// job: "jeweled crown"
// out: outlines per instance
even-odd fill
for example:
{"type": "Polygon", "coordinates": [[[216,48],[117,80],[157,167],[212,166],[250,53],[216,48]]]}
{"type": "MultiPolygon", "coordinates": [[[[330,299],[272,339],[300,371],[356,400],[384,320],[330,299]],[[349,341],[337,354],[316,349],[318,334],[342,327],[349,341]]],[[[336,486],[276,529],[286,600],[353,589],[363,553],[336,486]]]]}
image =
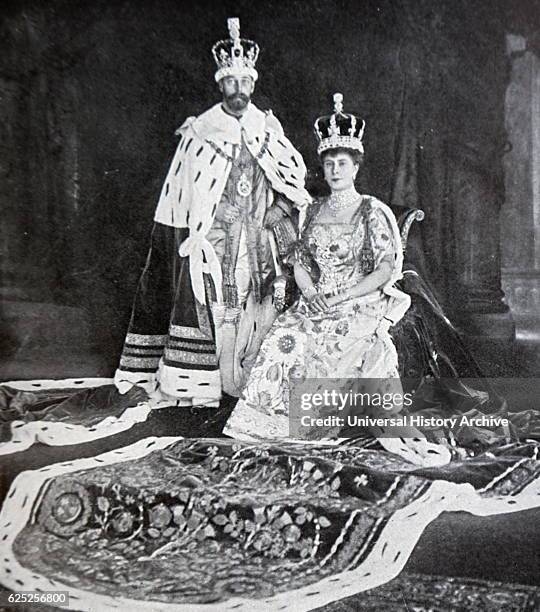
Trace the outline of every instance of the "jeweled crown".
{"type": "Polygon", "coordinates": [[[334,103],[334,113],[330,115],[321,117],[316,120],[314,127],[319,143],[317,150],[318,155],[325,150],[342,147],[357,150],[363,153],[364,149],[362,141],[366,122],[352,114],[343,113],[343,95],[340,93],[335,93],[333,97],[334,103]]]}
{"type": "Polygon", "coordinates": [[[240,23],[238,18],[229,18],[227,21],[230,37],[229,39],[221,40],[214,44],[212,51],[218,69],[214,76],[217,82],[224,77],[232,75],[237,76],[250,76],[255,81],[259,77],[255,67],[259,52],[259,46],[253,41],[240,38],[240,23]]]}

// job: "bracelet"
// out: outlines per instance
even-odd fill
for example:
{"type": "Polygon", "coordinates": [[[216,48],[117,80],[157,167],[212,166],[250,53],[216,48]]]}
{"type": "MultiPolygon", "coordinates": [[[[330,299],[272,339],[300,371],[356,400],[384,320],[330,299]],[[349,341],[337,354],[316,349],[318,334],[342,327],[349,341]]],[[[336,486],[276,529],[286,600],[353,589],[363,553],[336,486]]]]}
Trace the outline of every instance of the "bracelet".
{"type": "Polygon", "coordinates": [[[337,289],[336,289],[324,294],[325,299],[326,298],[334,297],[338,297],[342,299],[339,301],[345,301],[349,299],[350,299],[349,290],[345,290],[345,291],[337,289]]]}
{"type": "Polygon", "coordinates": [[[339,296],[343,297],[349,291],[347,290],[343,291],[343,290],[337,288],[329,291],[324,294],[325,297],[335,297],[339,296]]]}
{"type": "Polygon", "coordinates": [[[308,300],[314,297],[318,293],[317,290],[314,285],[311,285],[311,286],[302,291],[303,296],[308,300]]]}

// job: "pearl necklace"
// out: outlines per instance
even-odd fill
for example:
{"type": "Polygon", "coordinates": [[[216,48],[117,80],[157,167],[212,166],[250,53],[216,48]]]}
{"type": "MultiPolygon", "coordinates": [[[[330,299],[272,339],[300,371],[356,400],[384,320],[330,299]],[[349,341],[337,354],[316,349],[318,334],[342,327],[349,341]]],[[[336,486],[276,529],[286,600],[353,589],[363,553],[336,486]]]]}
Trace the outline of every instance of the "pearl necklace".
{"type": "Polygon", "coordinates": [[[360,196],[354,187],[353,187],[344,191],[334,192],[329,196],[327,203],[331,214],[335,217],[342,211],[357,203],[360,196]]]}

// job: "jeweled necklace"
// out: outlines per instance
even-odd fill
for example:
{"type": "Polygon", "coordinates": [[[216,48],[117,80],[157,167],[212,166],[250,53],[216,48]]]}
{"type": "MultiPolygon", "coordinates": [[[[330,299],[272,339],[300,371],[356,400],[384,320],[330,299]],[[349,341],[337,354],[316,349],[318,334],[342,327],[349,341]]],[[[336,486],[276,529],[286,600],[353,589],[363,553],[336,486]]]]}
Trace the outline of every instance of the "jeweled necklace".
{"type": "Polygon", "coordinates": [[[331,193],[327,202],[330,212],[333,216],[337,216],[342,211],[357,203],[360,197],[354,186],[346,190],[331,193]]]}

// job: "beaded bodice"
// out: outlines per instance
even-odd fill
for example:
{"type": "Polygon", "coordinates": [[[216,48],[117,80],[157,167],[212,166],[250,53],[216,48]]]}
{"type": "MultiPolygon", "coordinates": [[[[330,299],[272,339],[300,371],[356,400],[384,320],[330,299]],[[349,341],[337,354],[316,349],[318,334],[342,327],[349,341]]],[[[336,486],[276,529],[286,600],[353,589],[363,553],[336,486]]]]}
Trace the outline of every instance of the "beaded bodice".
{"type": "Polygon", "coordinates": [[[321,221],[321,204],[312,210],[312,214],[306,224],[301,245],[297,253],[300,261],[317,282],[318,289],[324,292],[339,291],[345,290],[358,283],[360,279],[374,270],[384,256],[394,250],[391,230],[382,212],[372,208],[370,197],[365,197],[349,223],[321,221]]]}
{"type": "Polygon", "coordinates": [[[306,239],[308,248],[319,268],[320,274],[318,284],[320,289],[324,291],[340,290],[358,282],[364,273],[359,264],[356,254],[363,244],[363,232],[359,232],[347,224],[341,223],[325,224],[316,222],[311,226],[306,239]]]}

